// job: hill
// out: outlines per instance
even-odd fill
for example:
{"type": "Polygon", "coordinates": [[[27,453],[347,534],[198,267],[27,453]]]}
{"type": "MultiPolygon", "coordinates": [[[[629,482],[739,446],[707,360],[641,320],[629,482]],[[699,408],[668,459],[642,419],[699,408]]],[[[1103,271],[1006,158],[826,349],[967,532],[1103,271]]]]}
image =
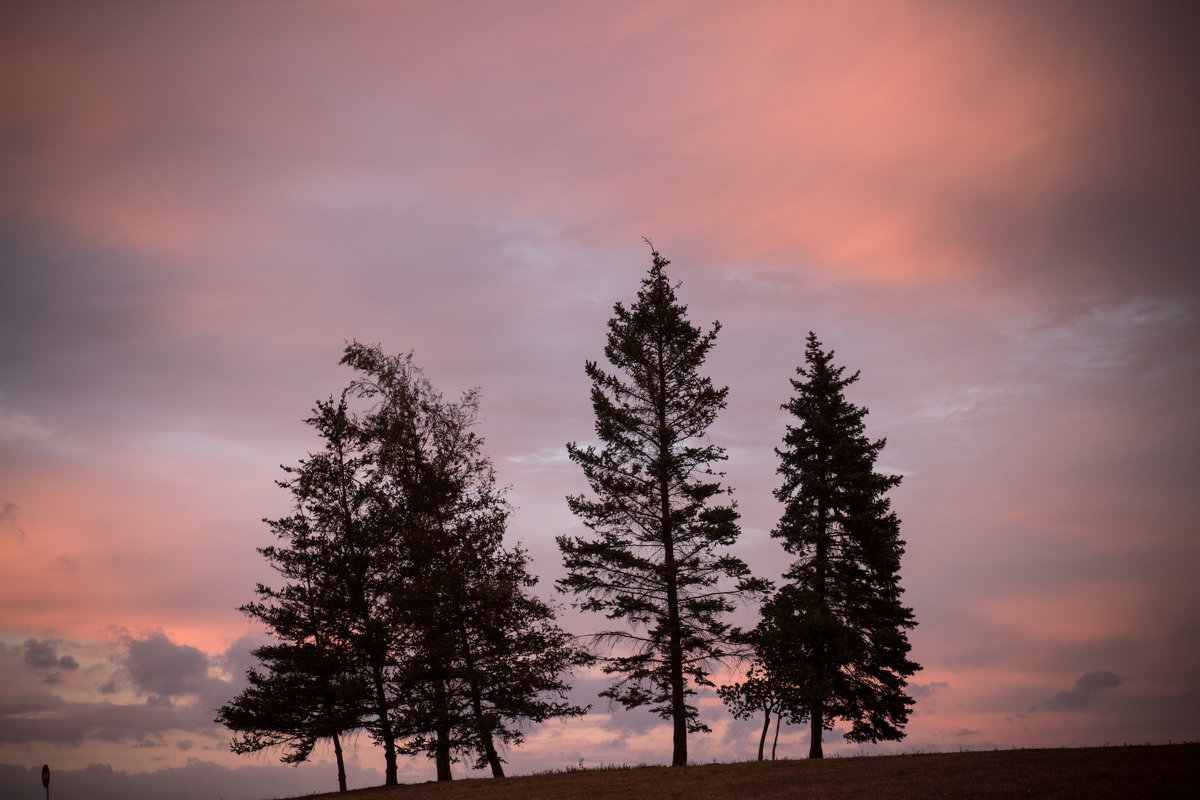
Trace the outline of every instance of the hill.
{"type": "Polygon", "coordinates": [[[308,795],[307,800],[618,800],[704,800],[721,798],[831,800],[867,799],[912,800],[931,798],[998,798],[1107,799],[1200,797],[1200,743],[1178,745],[963,752],[699,765],[686,768],[654,767],[627,767],[572,771],[499,779],[477,779],[362,789],[343,794],[308,795]]]}

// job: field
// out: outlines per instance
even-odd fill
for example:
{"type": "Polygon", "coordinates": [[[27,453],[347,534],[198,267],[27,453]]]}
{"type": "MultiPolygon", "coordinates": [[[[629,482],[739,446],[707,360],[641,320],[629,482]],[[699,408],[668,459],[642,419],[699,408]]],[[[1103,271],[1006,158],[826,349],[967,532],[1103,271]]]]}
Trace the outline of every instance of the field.
{"type": "Polygon", "coordinates": [[[891,800],[913,800],[928,798],[1114,798],[1200,798],[1200,743],[1178,745],[965,752],[904,755],[699,765],[681,769],[665,767],[626,767],[572,771],[499,779],[478,779],[363,789],[341,794],[309,795],[305,800],[547,800],[641,800],[744,798],[748,800],[884,798],[891,800]]]}

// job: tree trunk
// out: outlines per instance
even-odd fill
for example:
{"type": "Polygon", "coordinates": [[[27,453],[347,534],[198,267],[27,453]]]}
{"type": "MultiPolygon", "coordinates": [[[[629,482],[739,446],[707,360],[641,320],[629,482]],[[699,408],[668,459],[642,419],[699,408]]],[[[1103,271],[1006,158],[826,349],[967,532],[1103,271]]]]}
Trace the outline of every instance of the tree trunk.
{"type": "Polygon", "coordinates": [[[809,759],[819,759],[823,758],[822,744],[823,724],[823,709],[819,701],[812,710],[811,715],[811,727],[809,759]]]}
{"type": "Polygon", "coordinates": [[[495,747],[492,731],[492,726],[485,717],[482,705],[482,694],[479,684],[479,678],[467,639],[465,628],[460,627],[460,633],[464,657],[470,681],[472,711],[478,736],[486,758],[492,772],[493,777],[500,778],[505,777],[501,760],[495,747]]]}
{"type": "Polygon", "coordinates": [[[668,631],[668,660],[673,728],[673,749],[672,766],[687,766],[687,725],[686,688],[683,666],[682,635],[679,604],[677,567],[674,550],[674,532],[672,522],[670,494],[671,483],[670,474],[671,434],[667,421],[666,375],[662,342],[658,344],[657,365],[658,390],[654,398],[657,420],[658,474],[657,478],[660,495],[661,532],[664,551],[664,573],[666,594],[668,631]]]}
{"type": "MultiPolygon", "coordinates": [[[[385,755],[385,785],[398,785],[398,768],[394,732],[391,725],[385,685],[384,666],[387,654],[379,649],[377,637],[367,639],[366,653],[371,670],[380,735],[383,740],[385,755]]],[[[364,588],[362,575],[353,569],[348,576],[350,583],[349,592],[357,620],[370,630],[373,626],[369,603],[364,588]]],[[[340,499],[343,530],[347,542],[353,549],[358,539],[357,529],[348,496],[346,479],[340,482],[340,499]]],[[[347,474],[342,451],[339,446],[338,458],[341,475],[347,474]]]]}
{"type": "Polygon", "coordinates": [[[385,785],[398,785],[398,768],[394,734],[390,722],[382,667],[378,663],[372,666],[372,675],[374,684],[377,715],[385,752],[385,785]]]}
{"type": "MultiPolygon", "coordinates": [[[[826,611],[826,589],[828,530],[827,511],[823,504],[819,504],[817,510],[818,537],[815,550],[815,576],[818,607],[822,612],[826,611]]],[[[816,698],[811,709],[810,759],[823,759],[822,738],[824,723],[823,698],[816,698]]],[[[826,676],[827,661],[824,641],[816,648],[815,671],[818,681],[823,681],[826,676]]],[[[820,483],[825,484],[825,475],[822,471],[820,483]]]]}
{"type": "Polygon", "coordinates": [[[504,778],[505,774],[503,768],[503,764],[495,747],[493,738],[490,730],[485,727],[480,729],[480,734],[484,748],[486,757],[492,772],[493,778],[504,778]]]}
{"type": "Polygon", "coordinates": [[[778,741],[781,725],[781,711],[776,711],[776,723],[775,732],[772,749],[772,761],[776,760],[776,754],[778,741]]]}
{"type": "Polygon", "coordinates": [[[666,574],[668,633],[668,659],[673,727],[673,751],[672,766],[687,766],[687,714],[683,660],[682,635],[679,608],[678,585],[672,535],[669,527],[669,501],[664,488],[662,504],[664,517],[664,570],[666,574]]]}
{"type": "Polygon", "coordinates": [[[669,620],[670,630],[669,646],[672,717],[674,726],[672,766],[686,766],[688,758],[687,753],[687,714],[683,668],[683,660],[677,590],[673,580],[668,589],[669,620]]]}
{"type": "Polygon", "coordinates": [[[338,774],[339,792],[343,793],[347,792],[347,787],[345,767],[341,743],[337,731],[331,734],[336,760],[338,774]]]}
{"type": "Polygon", "coordinates": [[[771,711],[769,707],[764,707],[764,721],[759,743],[758,747],[757,760],[761,762],[764,760],[764,749],[766,737],[769,731],[771,711]]]}
{"type": "Polygon", "coordinates": [[[449,718],[449,712],[447,690],[444,680],[436,677],[434,682],[435,702],[435,719],[436,733],[435,754],[437,777],[437,781],[452,781],[451,766],[450,739],[451,726],[449,718]]]}

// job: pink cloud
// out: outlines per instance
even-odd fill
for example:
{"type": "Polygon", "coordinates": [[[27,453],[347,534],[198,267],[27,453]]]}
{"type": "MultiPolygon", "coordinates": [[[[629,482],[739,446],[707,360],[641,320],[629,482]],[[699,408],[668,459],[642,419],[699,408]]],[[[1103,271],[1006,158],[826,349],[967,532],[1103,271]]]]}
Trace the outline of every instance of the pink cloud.
{"type": "MultiPolygon", "coordinates": [[[[0,197],[0,367],[0,631],[15,648],[28,639],[91,644],[62,690],[86,694],[110,676],[91,674],[116,639],[154,632],[214,659],[248,627],[235,609],[269,573],[253,549],[267,542],[261,518],[282,511],[276,470],[314,445],[300,418],[347,379],[336,363],[342,340],[356,337],[415,354],[447,394],[481,384],[489,449],[518,506],[511,535],[530,546],[546,594],[560,565],[552,537],[576,526],[561,498],[584,487],[561,457],[564,442],[591,435],[583,359],[599,357],[612,302],[631,300],[646,263],[645,234],[671,259],[696,322],[725,322],[710,366],[733,393],[713,437],[729,446],[748,559],[767,576],[779,574],[773,453],[803,334],[814,328],[861,379],[871,435],[889,437],[885,466],[907,475],[894,499],[909,546],[902,575],[921,625],[913,635],[926,686],[908,738],[914,748],[1086,742],[1134,729],[1145,739],[1192,731],[1179,710],[1195,687],[1193,503],[1196,441],[1195,105],[1187,93],[1192,29],[1166,13],[1081,5],[764,4],[473,4],[160,6],[132,16],[108,9],[0,12],[0,173],[10,190],[0,197]],[[1098,668],[1128,678],[1083,715],[1029,713],[1098,668]]],[[[614,733],[623,723],[598,716],[577,728],[539,731],[526,764],[560,768],[585,757],[637,762],[656,739],[614,733]]],[[[138,757],[187,759],[169,735],[138,757]]],[[[117,760],[128,747],[89,741],[89,751],[117,760]]],[[[723,731],[696,751],[720,756],[723,731]]],[[[591,621],[568,611],[569,626],[583,631],[591,621]]]]}
{"type": "Polygon", "coordinates": [[[152,15],[130,30],[106,19],[90,20],[126,47],[104,47],[92,28],[73,27],[8,55],[23,82],[26,121],[40,133],[17,174],[26,210],[38,207],[90,236],[129,244],[156,257],[224,255],[233,247],[261,246],[287,236],[286,200],[297,189],[290,165],[302,159],[313,187],[347,174],[378,175],[398,210],[429,200],[505,206],[504,215],[538,214],[569,230],[601,229],[622,240],[651,232],[722,260],[802,264],[804,269],[899,282],[977,273],[994,265],[961,212],[974,204],[1029,223],[1057,203],[1085,165],[1078,148],[1088,126],[1126,101],[1097,89],[1106,76],[1093,52],[1031,37],[994,14],[925,5],[804,7],[768,3],[696,15],[689,5],[599,11],[562,7],[547,9],[535,29],[520,15],[427,8],[384,10],[382,17],[349,14],[291,30],[255,53],[261,12],[241,8],[242,23],[214,26],[208,17],[181,10],[152,15]],[[190,61],[204,45],[224,53],[220,69],[200,70],[190,61]],[[141,43],[188,32],[179,52],[148,50],[141,43]],[[330,109],[324,79],[357,86],[330,109]]]}

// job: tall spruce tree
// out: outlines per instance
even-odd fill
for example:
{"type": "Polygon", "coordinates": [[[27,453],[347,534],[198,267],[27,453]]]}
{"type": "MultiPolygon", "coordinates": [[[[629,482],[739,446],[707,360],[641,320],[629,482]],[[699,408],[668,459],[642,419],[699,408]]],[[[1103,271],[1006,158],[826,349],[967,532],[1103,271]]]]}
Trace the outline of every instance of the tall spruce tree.
{"type": "Polygon", "coordinates": [[[438,781],[450,780],[453,751],[464,745],[453,738],[456,719],[462,715],[462,700],[454,689],[456,650],[453,625],[448,618],[466,576],[460,565],[467,549],[494,549],[502,533],[507,510],[489,482],[490,467],[480,450],[481,440],[471,431],[478,412],[478,391],[466,392],[459,401],[448,401],[434,388],[409,354],[393,356],[384,353],[379,346],[352,342],[341,360],[358,372],[348,391],[369,407],[355,418],[373,475],[389,499],[383,523],[391,533],[386,604],[392,619],[395,667],[389,674],[389,686],[398,709],[394,725],[401,753],[427,753],[434,757],[438,781]]]}
{"type": "Polygon", "coordinates": [[[787,582],[763,609],[763,625],[774,633],[759,638],[771,646],[759,656],[799,694],[794,699],[811,722],[810,758],[822,758],[822,734],[837,718],[851,723],[846,739],[863,743],[901,739],[913,701],[905,692],[906,681],[920,666],[907,658],[910,648],[906,632],[916,625],[911,609],[902,605],[899,569],[905,543],[899,538],[899,519],[891,510],[887,492],[900,483],[900,477],[875,472],[875,462],[886,441],[867,439],[863,420],[868,411],[845,400],[844,389],[859,378],[858,372],[846,377],[812,332],[808,334],[804,367],[796,369],[800,379],[791,381],[796,394],[784,407],[796,420],[787,426],[783,449],[777,449],[783,482],[774,494],[786,507],[773,534],[796,559],[784,577],[787,582]]]}
{"type": "Polygon", "coordinates": [[[730,655],[730,628],[725,618],[739,594],[763,590],[763,582],[752,578],[745,563],[725,551],[739,536],[735,503],[721,501],[728,493],[713,467],[725,458],[724,449],[705,440],[706,431],[726,404],[727,388],[717,388],[699,372],[719,330],[718,322],[707,333],[690,323],[665,270],[669,262],[652,248],[653,263],[631,309],[615,303],[604,353],[617,372],[608,373],[595,362],[586,362],[597,435],[603,447],[567,444],[569,459],[581,467],[594,496],[570,496],[567,504],[595,537],[557,537],[568,574],[557,583],[560,590],[582,596],[577,606],[623,624],[596,634],[597,640],[614,646],[602,669],[618,678],[602,695],[631,708],[647,706],[673,724],[673,766],[687,764],[687,733],[707,730],[690,700],[697,686],[710,686],[710,663],[730,655]]]}

